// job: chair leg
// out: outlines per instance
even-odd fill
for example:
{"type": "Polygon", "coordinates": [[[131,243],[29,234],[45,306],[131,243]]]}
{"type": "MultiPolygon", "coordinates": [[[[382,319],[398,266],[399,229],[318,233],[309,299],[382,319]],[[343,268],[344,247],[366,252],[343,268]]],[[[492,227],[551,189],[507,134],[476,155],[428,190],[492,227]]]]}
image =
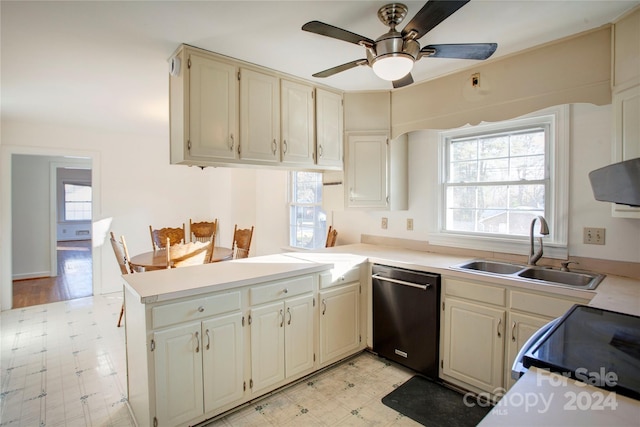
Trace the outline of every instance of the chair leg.
{"type": "Polygon", "coordinates": [[[121,325],[122,318],[124,313],[124,304],[123,302],[119,316],[118,323],[117,322],[117,327],[120,327],[121,325]]]}

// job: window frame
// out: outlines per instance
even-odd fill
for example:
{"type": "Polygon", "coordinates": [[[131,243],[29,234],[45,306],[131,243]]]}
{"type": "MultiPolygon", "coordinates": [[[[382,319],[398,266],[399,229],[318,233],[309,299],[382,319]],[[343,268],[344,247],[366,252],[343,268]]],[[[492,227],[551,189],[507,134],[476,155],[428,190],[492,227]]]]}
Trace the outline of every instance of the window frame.
{"type": "Polygon", "coordinates": [[[322,206],[323,189],[322,178],[322,172],[310,171],[291,170],[288,175],[288,206],[289,210],[288,219],[288,240],[289,247],[299,251],[308,250],[312,250],[324,247],[326,240],[326,232],[327,228],[326,213],[322,206]],[[319,208],[325,215],[324,228],[320,227],[318,223],[318,218],[314,218],[312,230],[323,231],[319,236],[314,236],[313,240],[317,243],[317,246],[309,247],[297,246],[293,245],[292,233],[294,225],[294,219],[291,217],[292,209],[295,206],[319,208]],[[320,201],[315,203],[300,203],[296,202],[296,186],[297,182],[296,173],[314,173],[318,175],[320,187],[320,201]]]}
{"type": "MultiPolygon", "coordinates": [[[[91,183],[77,181],[67,180],[63,180],[62,183],[62,200],[62,210],[63,222],[69,222],[73,223],[82,222],[91,222],[93,215],[92,209],[93,205],[93,189],[91,183]],[[90,217],[83,219],[69,219],[67,213],[67,197],[66,186],[71,185],[78,187],[88,187],[91,191],[91,200],[88,201],[90,208],[89,213],[90,217]]],[[[79,203],[87,203],[87,200],[82,202],[76,202],[79,203]]]]}
{"type": "MultiPolygon", "coordinates": [[[[544,236],[545,256],[556,258],[565,258],[568,254],[568,224],[569,158],[569,106],[560,106],[543,110],[515,119],[492,123],[487,123],[439,132],[438,155],[438,198],[436,231],[428,234],[430,244],[509,253],[528,253],[529,245],[529,236],[511,236],[502,234],[474,233],[445,230],[447,173],[448,169],[448,143],[451,139],[498,133],[539,126],[548,126],[549,131],[546,140],[545,164],[547,185],[545,191],[545,218],[549,224],[550,236],[544,236]]],[[[539,230],[536,226],[535,235],[539,230]]]]}

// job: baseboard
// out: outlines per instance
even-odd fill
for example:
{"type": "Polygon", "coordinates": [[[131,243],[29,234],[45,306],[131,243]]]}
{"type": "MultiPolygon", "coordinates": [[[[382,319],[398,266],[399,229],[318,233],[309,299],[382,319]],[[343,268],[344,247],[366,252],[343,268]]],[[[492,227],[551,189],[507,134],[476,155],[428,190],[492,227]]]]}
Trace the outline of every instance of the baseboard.
{"type": "Polygon", "coordinates": [[[51,272],[49,271],[44,271],[40,272],[35,272],[29,273],[15,274],[12,276],[12,280],[15,281],[23,280],[27,280],[52,277],[51,276],[51,272]]]}

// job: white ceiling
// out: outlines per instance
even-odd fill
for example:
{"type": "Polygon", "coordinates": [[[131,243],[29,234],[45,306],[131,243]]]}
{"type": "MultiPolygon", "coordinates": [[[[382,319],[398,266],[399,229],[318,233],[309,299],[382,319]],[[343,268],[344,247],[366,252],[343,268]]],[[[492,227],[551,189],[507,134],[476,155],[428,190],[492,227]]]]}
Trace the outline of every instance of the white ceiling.
{"type": "MultiPolygon", "coordinates": [[[[385,1],[70,1],[1,1],[1,97],[2,119],[64,123],[76,126],[105,127],[121,131],[156,130],[165,134],[168,121],[168,58],[182,42],[344,90],[368,90],[391,89],[390,83],[378,79],[368,67],[358,67],[325,79],[312,79],[313,73],[365,56],[364,49],[349,43],[301,31],[301,25],[312,20],[319,20],[374,39],[388,30],[377,18],[377,11],[385,1]]],[[[448,43],[497,42],[499,48],[491,59],[607,24],[637,5],[640,1],[604,0],[473,0],[419,40],[421,44],[448,43]]],[[[417,63],[413,71],[414,81],[428,80],[473,65],[477,61],[425,58],[417,63]]],[[[406,1],[409,11],[405,24],[423,5],[424,1],[406,1]]]]}

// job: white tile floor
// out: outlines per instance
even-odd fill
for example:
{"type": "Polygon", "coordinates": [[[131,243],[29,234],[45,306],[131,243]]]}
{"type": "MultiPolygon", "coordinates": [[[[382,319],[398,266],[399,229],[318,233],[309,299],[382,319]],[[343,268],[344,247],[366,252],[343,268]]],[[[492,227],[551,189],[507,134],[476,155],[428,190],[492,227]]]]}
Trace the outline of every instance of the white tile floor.
{"type": "MultiPolygon", "coordinates": [[[[0,426],[70,426],[102,426],[125,427],[134,426],[126,401],[126,375],[124,329],[115,327],[122,300],[120,293],[41,305],[2,312],[0,319],[1,337],[1,355],[0,426]]],[[[410,371],[388,363],[368,353],[363,354],[243,408],[213,423],[214,426],[387,426],[414,426],[418,424],[382,404],[380,399],[412,376],[410,371]]]]}

